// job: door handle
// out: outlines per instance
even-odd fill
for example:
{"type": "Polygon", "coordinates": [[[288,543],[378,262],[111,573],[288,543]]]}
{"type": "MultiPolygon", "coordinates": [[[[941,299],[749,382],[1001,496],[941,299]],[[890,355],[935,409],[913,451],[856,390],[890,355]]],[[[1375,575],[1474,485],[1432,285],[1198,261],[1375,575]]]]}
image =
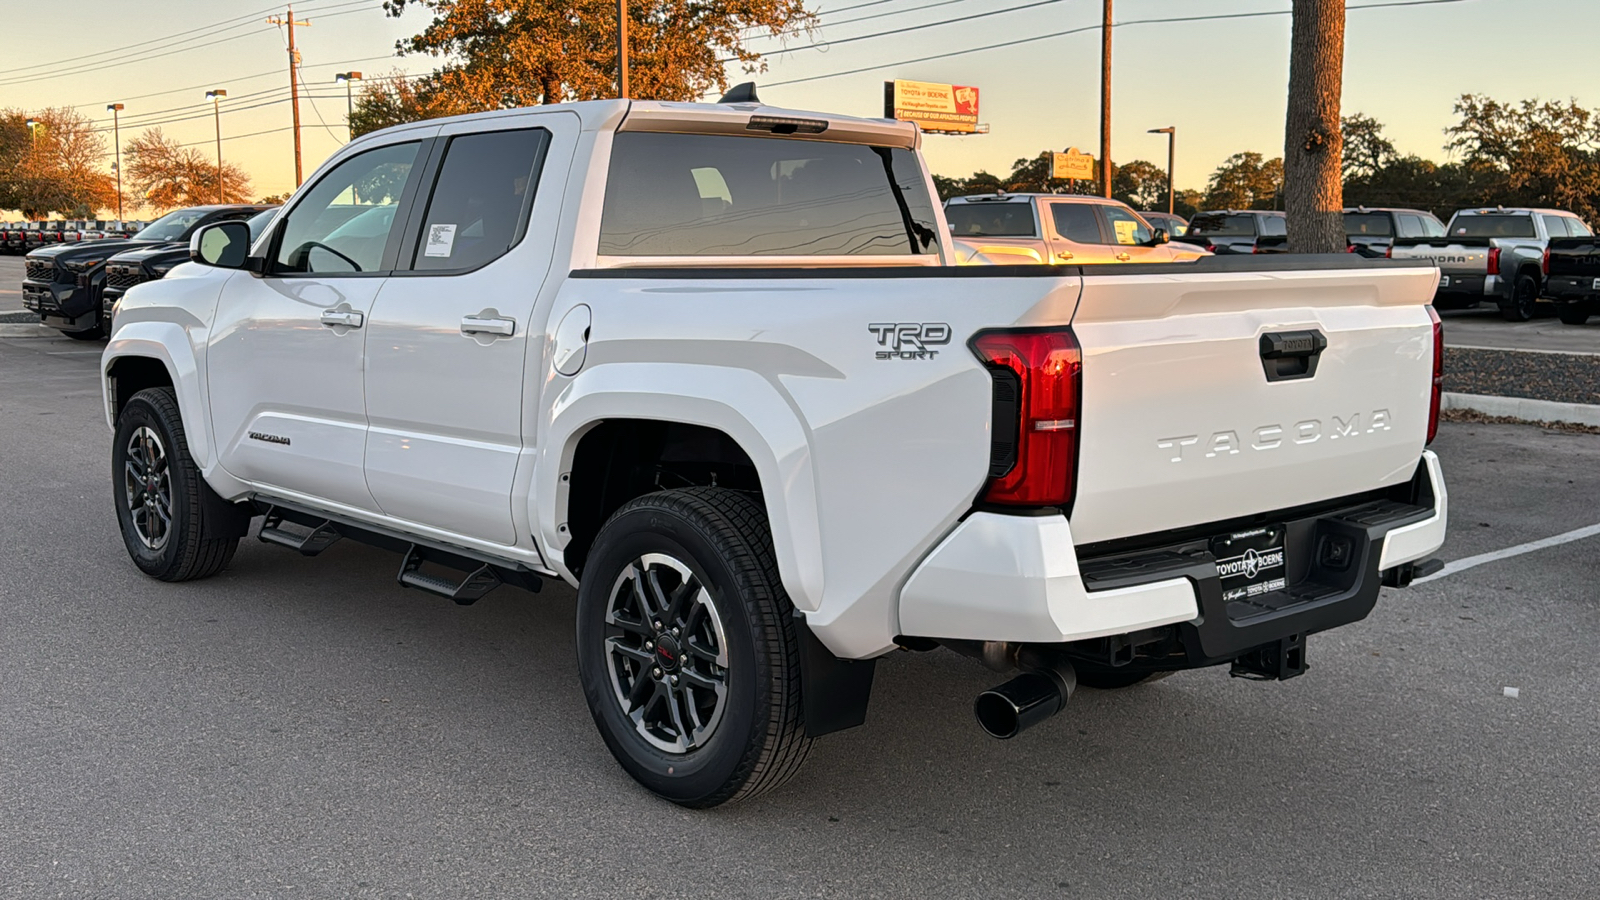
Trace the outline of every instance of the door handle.
{"type": "Polygon", "coordinates": [[[1069,251],[1060,251],[1056,253],[1056,258],[1064,260],[1071,260],[1075,255],[1069,251]]]}
{"type": "Polygon", "coordinates": [[[1131,255],[1125,252],[1117,254],[1115,258],[1119,261],[1125,262],[1131,260],[1131,255]]]}
{"type": "Polygon", "coordinates": [[[321,324],[329,326],[345,326],[353,328],[361,328],[365,319],[360,311],[329,309],[323,311],[320,318],[321,324]]]}
{"type": "Polygon", "coordinates": [[[464,316],[461,321],[460,330],[462,334],[485,334],[503,336],[512,336],[515,331],[515,321],[509,318],[470,316],[464,316]]]}

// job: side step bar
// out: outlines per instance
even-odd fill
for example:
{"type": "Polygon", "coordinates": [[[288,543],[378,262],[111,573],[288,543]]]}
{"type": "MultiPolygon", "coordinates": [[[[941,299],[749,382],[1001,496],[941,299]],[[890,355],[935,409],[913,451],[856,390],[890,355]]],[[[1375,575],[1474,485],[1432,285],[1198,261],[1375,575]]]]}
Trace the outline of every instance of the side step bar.
{"type": "Polygon", "coordinates": [[[333,519],[320,512],[286,506],[276,501],[256,500],[256,505],[266,516],[258,537],[264,542],[294,549],[307,556],[316,556],[339,540],[346,538],[402,554],[404,558],[396,580],[402,587],[418,589],[451,600],[459,605],[470,605],[501,585],[507,584],[537,593],[543,584],[540,576],[524,564],[489,557],[466,549],[420,540],[415,537],[364,524],[356,524],[333,519]],[[465,577],[458,581],[421,571],[424,563],[465,573],[465,577]]]}

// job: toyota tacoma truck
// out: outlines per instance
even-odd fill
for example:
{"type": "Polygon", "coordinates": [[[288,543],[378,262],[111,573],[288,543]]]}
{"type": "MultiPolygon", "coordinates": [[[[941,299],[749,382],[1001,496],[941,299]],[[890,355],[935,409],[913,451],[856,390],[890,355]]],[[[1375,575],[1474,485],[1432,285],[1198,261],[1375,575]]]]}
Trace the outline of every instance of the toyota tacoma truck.
{"type": "Polygon", "coordinates": [[[1590,234],[1587,224],[1570,212],[1557,210],[1496,208],[1460,210],[1451,217],[1444,237],[1394,238],[1388,254],[1390,258],[1436,265],[1441,273],[1434,305],[1439,308],[1471,308],[1484,301],[1495,303],[1506,321],[1520,322],[1532,320],[1549,271],[1549,240],[1590,234]]]}
{"type": "Polygon", "coordinates": [[[1165,229],[1152,227],[1139,213],[1120,201],[1083,195],[1000,193],[954,197],[946,202],[944,212],[959,253],[980,256],[991,264],[1032,264],[1073,262],[1077,264],[1166,262],[1196,258],[1207,251],[1184,243],[1173,243],[1165,229]]]}
{"type": "Polygon", "coordinates": [[[1439,408],[1441,331],[1429,308],[1436,268],[1340,255],[1091,266],[957,266],[914,124],[771,108],[750,100],[711,104],[610,100],[502,111],[402,125],[355,139],[324,162],[256,241],[243,221],[208,225],[191,238],[192,263],[123,294],[102,366],[118,525],[131,560],[151,577],[175,583],[218,573],[246,535],[337,565],[345,539],[393,549],[400,586],[466,605],[505,585],[532,590],[552,578],[577,587],[576,672],[599,733],[624,770],[663,798],[697,808],[756,795],[792,777],[816,738],[863,722],[878,657],[948,647],[1011,677],[973,701],[982,728],[1006,738],[1059,712],[1076,686],[1122,688],[1177,670],[1224,664],[1241,677],[1282,680],[1306,671],[1309,636],[1364,619],[1381,593],[1431,569],[1445,532],[1447,494],[1431,441],[1439,408]]]}

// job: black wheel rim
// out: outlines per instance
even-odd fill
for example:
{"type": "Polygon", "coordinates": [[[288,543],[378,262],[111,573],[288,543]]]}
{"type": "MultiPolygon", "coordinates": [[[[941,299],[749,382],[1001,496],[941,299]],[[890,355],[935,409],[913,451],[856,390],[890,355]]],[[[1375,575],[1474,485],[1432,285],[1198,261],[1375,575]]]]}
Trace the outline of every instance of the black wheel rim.
{"type": "Polygon", "coordinates": [[[148,426],[140,426],[130,435],[126,448],[124,467],[125,502],[130,513],[133,530],[142,544],[149,550],[159,551],[166,545],[172,529],[172,497],[169,460],[160,436],[148,426]]]}
{"type": "Polygon", "coordinates": [[[666,554],[645,554],[626,566],[613,584],[606,610],[605,646],[610,679],[616,701],[639,735],[659,750],[682,755],[704,745],[714,733],[726,707],[729,664],[725,629],[713,597],[686,564],[666,554]]]}

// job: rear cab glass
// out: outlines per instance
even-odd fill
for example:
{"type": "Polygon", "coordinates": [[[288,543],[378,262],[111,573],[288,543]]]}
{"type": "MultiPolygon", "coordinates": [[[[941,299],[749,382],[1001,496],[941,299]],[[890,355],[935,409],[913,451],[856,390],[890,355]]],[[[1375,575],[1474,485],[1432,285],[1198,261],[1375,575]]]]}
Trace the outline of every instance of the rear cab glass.
{"type": "Polygon", "coordinates": [[[1196,215],[1190,222],[1188,233],[1192,236],[1219,237],[1255,237],[1257,233],[1255,217],[1249,214],[1232,214],[1211,213],[1196,215]]]}
{"type": "Polygon", "coordinates": [[[1038,236],[1033,202],[1028,201],[981,201],[975,202],[952,203],[945,208],[945,213],[952,235],[956,237],[1033,238],[1038,236]]]}
{"type": "Polygon", "coordinates": [[[938,256],[937,214],[920,165],[912,150],[833,142],[704,134],[621,132],[615,135],[600,224],[599,255],[618,257],[843,256],[938,256]]]}
{"type": "Polygon", "coordinates": [[[1489,215],[1458,215],[1453,219],[1449,228],[1449,235],[1453,237],[1498,238],[1535,238],[1536,234],[1534,223],[1531,215],[1499,214],[1489,215]]]}
{"type": "MultiPolygon", "coordinates": [[[[1389,237],[1394,235],[1393,225],[1389,213],[1345,213],[1344,218],[1344,225],[1347,236],[1389,237]]],[[[1412,216],[1404,218],[1416,219],[1412,216]]],[[[1417,230],[1420,231],[1420,223],[1417,230]]]]}

